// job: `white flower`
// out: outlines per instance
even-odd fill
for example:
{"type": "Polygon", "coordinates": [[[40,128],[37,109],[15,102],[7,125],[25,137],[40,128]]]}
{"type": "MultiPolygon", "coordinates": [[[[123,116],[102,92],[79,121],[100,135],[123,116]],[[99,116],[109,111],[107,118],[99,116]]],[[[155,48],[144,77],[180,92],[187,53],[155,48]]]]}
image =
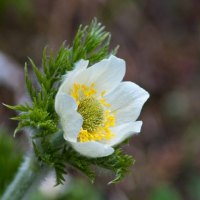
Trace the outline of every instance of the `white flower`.
{"type": "Polygon", "coordinates": [[[64,139],[69,142],[74,149],[81,154],[88,157],[102,157],[110,155],[114,152],[113,146],[117,145],[134,134],[140,132],[142,124],[142,121],[136,121],[141,111],[143,104],[145,103],[149,96],[148,92],[132,82],[121,82],[125,74],[125,61],[114,56],[110,56],[108,59],[104,59],[101,61],[88,68],[89,61],[81,60],[76,64],[75,69],[67,74],[57,93],[55,100],[55,109],[60,118],[61,125],[64,132],[64,139]]]}

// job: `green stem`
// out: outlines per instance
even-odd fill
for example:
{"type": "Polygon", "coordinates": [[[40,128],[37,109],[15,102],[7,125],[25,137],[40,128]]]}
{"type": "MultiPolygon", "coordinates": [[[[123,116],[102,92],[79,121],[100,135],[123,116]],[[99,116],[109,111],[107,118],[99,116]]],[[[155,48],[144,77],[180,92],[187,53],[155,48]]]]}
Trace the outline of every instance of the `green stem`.
{"type": "Polygon", "coordinates": [[[25,157],[24,161],[18,171],[14,179],[8,187],[2,197],[2,200],[15,200],[30,199],[25,195],[30,194],[30,192],[36,187],[37,187],[41,180],[45,177],[49,170],[45,167],[41,167],[38,163],[34,155],[30,155],[27,157],[25,157]]]}

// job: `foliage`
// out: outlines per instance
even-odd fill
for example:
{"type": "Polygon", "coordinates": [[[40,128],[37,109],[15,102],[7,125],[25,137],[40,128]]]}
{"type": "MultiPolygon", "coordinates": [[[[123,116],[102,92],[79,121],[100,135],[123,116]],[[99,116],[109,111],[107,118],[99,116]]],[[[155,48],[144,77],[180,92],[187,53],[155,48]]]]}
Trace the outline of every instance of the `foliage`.
{"type": "Polygon", "coordinates": [[[167,185],[161,185],[157,187],[156,187],[152,193],[150,197],[150,200],[161,200],[159,199],[166,200],[180,200],[181,198],[178,192],[173,188],[167,185]]]}
{"type": "Polygon", "coordinates": [[[77,180],[72,181],[72,183],[70,183],[70,185],[68,189],[65,193],[65,194],[60,197],[57,198],[57,200],[64,200],[68,199],[77,200],[81,200],[85,199],[90,200],[102,200],[104,199],[100,193],[94,186],[90,184],[90,185],[83,181],[77,179],[77,180]]]}
{"type": "MultiPolygon", "coordinates": [[[[59,193],[54,193],[53,197],[50,199],[59,200],[68,200],[66,199],[75,200],[81,200],[85,199],[90,200],[103,200],[104,198],[101,192],[98,188],[91,184],[88,184],[88,182],[82,180],[77,178],[75,178],[70,180],[70,183],[67,184],[67,188],[66,190],[66,185],[62,185],[59,189],[60,189],[59,193]]],[[[37,191],[28,198],[31,200],[49,200],[50,196],[48,192],[47,194],[46,191],[37,191]]]]}
{"type": "Polygon", "coordinates": [[[132,165],[134,161],[132,157],[128,155],[123,154],[121,150],[120,149],[116,149],[114,153],[111,155],[106,157],[100,158],[90,159],[92,158],[86,158],[82,156],[76,152],[71,148],[66,152],[65,157],[66,155],[66,162],[68,158],[69,159],[69,163],[77,168],[88,176],[92,182],[93,182],[95,178],[95,174],[92,168],[91,169],[91,165],[95,165],[108,169],[112,170],[115,174],[115,179],[110,182],[111,183],[116,183],[123,179],[125,175],[128,171],[128,168],[132,165]]]}
{"type": "Polygon", "coordinates": [[[31,16],[32,8],[32,4],[31,0],[17,0],[19,1],[11,0],[1,0],[0,3],[0,18],[2,18],[8,9],[12,9],[12,11],[13,11],[19,15],[22,15],[28,17],[30,14],[31,16]]]}
{"type": "Polygon", "coordinates": [[[0,155],[0,195],[5,189],[14,176],[22,158],[21,152],[15,148],[14,143],[12,139],[6,131],[3,131],[1,128],[0,135],[0,150],[1,148],[0,155]]]}
{"type": "MultiPolygon", "coordinates": [[[[89,26],[80,26],[72,44],[73,45],[66,47],[64,43],[56,55],[51,54],[48,57],[46,48],[44,49],[42,63],[42,69],[40,70],[30,58],[29,62],[34,72],[37,82],[36,87],[29,77],[27,64],[25,64],[25,77],[27,89],[29,93],[31,101],[29,104],[12,106],[6,105],[8,108],[21,112],[17,117],[11,118],[14,120],[18,120],[19,122],[18,126],[15,131],[15,135],[20,130],[27,128],[32,128],[32,139],[34,150],[39,161],[50,166],[54,167],[57,178],[57,184],[60,184],[64,182],[65,166],[67,162],[83,172],[93,181],[96,174],[91,169],[90,165],[97,165],[112,170],[116,173],[116,178],[111,182],[114,183],[120,181],[128,171],[128,167],[133,163],[132,156],[124,155],[118,148],[113,155],[103,158],[91,159],[81,156],[66,145],[59,127],[59,121],[54,109],[54,99],[63,76],[69,71],[73,69],[74,65],[78,60],[83,59],[89,60],[90,64],[97,62],[110,55],[109,49],[110,41],[110,33],[106,32],[103,26],[94,19],[89,26]]],[[[113,49],[112,53],[115,53],[117,49],[113,49]]]]}

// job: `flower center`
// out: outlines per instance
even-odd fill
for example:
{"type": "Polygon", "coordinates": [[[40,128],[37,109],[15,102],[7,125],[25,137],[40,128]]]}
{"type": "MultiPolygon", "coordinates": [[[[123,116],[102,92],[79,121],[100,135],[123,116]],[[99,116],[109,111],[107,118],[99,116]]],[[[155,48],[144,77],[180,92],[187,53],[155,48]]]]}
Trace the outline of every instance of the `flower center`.
{"type": "Polygon", "coordinates": [[[88,97],[81,99],[79,105],[78,104],[78,109],[77,111],[82,115],[83,119],[83,124],[82,128],[90,132],[92,132],[96,130],[97,128],[98,127],[103,124],[104,118],[104,111],[102,106],[98,100],[97,100],[93,97],[88,97]]]}
{"type": "Polygon", "coordinates": [[[70,91],[71,96],[73,97],[76,102],[78,106],[77,110],[81,115],[83,119],[83,123],[82,127],[78,136],[78,141],[80,142],[99,141],[107,141],[114,137],[115,135],[111,130],[111,128],[115,126],[115,113],[113,113],[109,110],[107,109],[111,106],[110,105],[106,100],[104,97],[105,93],[105,91],[101,92],[98,96],[98,92],[95,88],[95,83],[90,84],[92,85],[87,86],[83,84],[75,83],[74,83],[70,91]]]}

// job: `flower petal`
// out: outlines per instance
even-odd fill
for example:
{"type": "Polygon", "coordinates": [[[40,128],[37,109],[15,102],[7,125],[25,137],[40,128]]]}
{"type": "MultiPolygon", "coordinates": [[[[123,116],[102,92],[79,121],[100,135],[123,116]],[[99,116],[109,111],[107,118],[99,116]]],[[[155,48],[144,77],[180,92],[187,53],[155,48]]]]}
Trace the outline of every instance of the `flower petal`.
{"type": "Polygon", "coordinates": [[[75,111],[70,113],[69,113],[65,116],[61,118],[61,125],[64,131],[64,139],[69,141],[76,142],[77,142],[77,138],[83,123],[83,120],[81,115],[75,111]]]}
{"type": "Polygon", "coordinates": [[[98,142],[93,141],[89,142],[82,142],[73,143],[75,142],[70,142],[73,148],[82,155],[93,158],[109,156],[110,155],[114,152],[114,149],[111,147],[105,144],[100,143],[98,142]]]}
{"type": "MultiPolygon", "coordinates": [[[[117,87],[124,77],[125,73],[125,61],[122,59],[118,58],[114,56],[110,56],[108,60],[107,59],[108,64],[104,66],[99,66],[99,69],[100,67],[102,71],[101,75],[94,77],[93,81],[95,84],[98,91],[101,92],[105,90],[106,93],[104,94],[107,94],[117,87]]],[[[98,66],[93,65],[95,66],[91,66],[93,67],[94,72],[98,66]]]]}
{"type": "Polygon", "coordinates": [[[87,60],[82,59],[80,60],[76,63],[75,62],[75,67],[73,71],[77,71],[86,69],[89,63],[89,61],[87,60]]]}
{"type": "Polygon", "coordinates": [[[110,109],[111,111],[117,113],[115,114],[116,118],[116,125],[118,125],[132,121],[136,120],[140,114],[142,107],[149,97],[149,93],[142,88],[140,87],[136,84],[132,82],[122,82],[115,90],[105,97],[107,101],[111,106],[110,109]]]}
{"type": "Polygon", "coordinates": [[[90,67],[85,70],[82,71],[78,74],[74,78],[73,82],[75,83],[84,84],[88,86],[92,84],[93,82],[95,85],[95,89],[100,93],[105,90],[107,94],[108,93],[117,87],[122,80],[125,74],[125,61],[121,59],[114,56],[110,56],[108,59],[104,59],[98,63],[97,63],[90,67]]]}
{"type": "Polygon", "coordinates": [[[56,111],[59,116],[63,116],[70,110],[68,109],[75,110],[77,109],[77,105],[73,98],[70,96],[64,93],[60,92],[58,92],[55,98],[55,109],[56,111]]]}
{"type": "Polygon", "coordinates": [[[68,94],[70,89],[72,85],[75,81],[76,80],[76,76],[83,71],[85,71],[89,63],[89,61],[88,60],[84,60],[82,59],[76,63],[74,68],[73,70],[68,72],[64,78],[63,83],[61,85],[60,90],[59,88],[60,91],[68,94]]]}
{"type": "Polygon", "coordinates": [[[62,126],[64,133],[64,139],[67,140],[71,141],[76,142],[77,140],[78,135],[82,126],[83,120],[81,115],[76,111],[77,107],[77,105],[73,98],[66,94],[62,93],[58,93],[56,96],[55,103],[55,109],[58,114],[60,117],[61,126],[62,126]]]}
{"type": "Polygon", "coordinates": [[[115,135],[115,137],[108,142],[106,143],[110,146],[114,146],[122,142],[126,139],[135,134],[140,132],[141,131],[142,121],[135,121],[137,122],[132,122],[120,125],[121,126],[117,126],[113,128],[112,127],[112,131],[115,135]]]}

